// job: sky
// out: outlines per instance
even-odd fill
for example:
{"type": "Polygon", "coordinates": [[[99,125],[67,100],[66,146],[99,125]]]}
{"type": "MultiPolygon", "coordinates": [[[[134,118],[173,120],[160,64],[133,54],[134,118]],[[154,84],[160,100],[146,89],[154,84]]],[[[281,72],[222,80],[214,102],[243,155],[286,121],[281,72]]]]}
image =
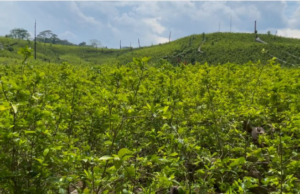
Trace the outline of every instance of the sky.
{"type": "Polygon", "coordinates": [[[66,39],[70,42],[77,44],[84,42],[90,44],[90,39],[96,39],[109,48],[119,48],[121,39],[122,46],[129,46],[138,47],[138,38],[141,46],[148,46],[152,44],[164,43],[169,41],[169,35],[171,31],[171,40],[175,40],[187,36],[194,34],[211,33],[219,31],[219,23],[221,32],[230,32],[230,17],[232,22],[231,32],[245,32],[252,33],[254,30],[254,21],[257,20],[257,29],[258,33],[266,33],[269,31],[273,34],[288,37],[300,38],[300,2],[294,1],[135,1],[31,1],[27,2],[21,1],[0,1],[0,37],[9,34],[11,29],[18,28],[26,29],[33,38],[34,32],[34,22],[37,21],[37,34],[42,31],[49,30],[58,35],[59,39],[66,39]]]}

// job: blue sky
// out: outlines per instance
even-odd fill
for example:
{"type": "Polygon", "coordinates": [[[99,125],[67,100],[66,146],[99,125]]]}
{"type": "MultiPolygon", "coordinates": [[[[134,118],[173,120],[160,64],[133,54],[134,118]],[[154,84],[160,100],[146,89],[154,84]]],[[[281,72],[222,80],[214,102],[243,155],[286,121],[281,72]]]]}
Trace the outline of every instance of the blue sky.
{"type": "Polygon", "coordinates": [[[14,28],[24,28],[33,36],[34,22],[36,18],[37,22],[37,33],[47,29],[58,35],[59,39],[66,39],[73,43],[77,44],[84,41],[89,44],[91,39],[96,39],[101,41],[102,45],[111,48],[118,48],[120,40],[122,40],[122,46],[129,46],[138,47],[138,38],[142,46],[167,42],[170,31],[172,32],[171,39],[174,40],[188,35],[215,32],[219,30],[219,21],[221,28],[221,32],[226,32],[230,31],[230,17],[232,17],[232,32],[253,32],[254,24],[254,20],[257,20],[258,33],[266,33],[270,30],[273,35],[277,31],[278,35],[289,37],[295,37],[300,38],[300,2],[274,1],[242,1],[238,2],[234,1],[227,2],[223,1],[214,2],[210,1],[142,1],[135,2],[131,1],[109,1],[105,2],[101,1],[50,1],[46,2],[40,1],[23,2],[9,1],[0,1],[0,36],[7,34],[14,28]]]}

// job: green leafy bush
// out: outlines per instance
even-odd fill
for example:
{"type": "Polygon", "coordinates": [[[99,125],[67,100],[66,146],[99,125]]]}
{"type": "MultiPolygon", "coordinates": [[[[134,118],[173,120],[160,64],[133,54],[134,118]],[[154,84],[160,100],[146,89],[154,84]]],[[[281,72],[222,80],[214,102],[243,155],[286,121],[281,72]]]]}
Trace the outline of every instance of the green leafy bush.
{"type": "MultiPolygon", "coordinates": [[[[283,68],[272,60],[266,64],[250,62],[242,65],[230,63],[212,66],[206,64],[182,65],[175,67],[164,60],[154,66],[149,64],[149,58],[134,58],[132,63],[111,65],[82,65],[35,63],[0,65],[0,193],[69,193],[76,188],[79,193],[133,193],[139,191],[146,193],[165,192],[176,185],[180,193],[212,193],[216,191],[227,193],[299,193],[300,165],[299,143],[300,107],[299,94],[300,72],[298,68],[283,68]],[[260,136],[257,143],[253,142],[251,136],[244,128],[244,121],[250,122],[254,126],[264,127],[266,133],[260,136]]],[[[29,55],[25,48],[23,54],[25,59],[29,55]]]]}

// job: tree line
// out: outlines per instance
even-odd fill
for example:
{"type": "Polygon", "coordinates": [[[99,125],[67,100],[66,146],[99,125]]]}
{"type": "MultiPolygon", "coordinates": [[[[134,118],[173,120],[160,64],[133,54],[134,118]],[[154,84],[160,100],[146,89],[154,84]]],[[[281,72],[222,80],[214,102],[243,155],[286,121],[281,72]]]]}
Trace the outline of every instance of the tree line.
{"type": "MultiPolygon", "coordinates": [[[[54,33],[50,30],[45,30],[41,32],[36,36],[36,40],[39,42],[54,44],[67,45],[76,45],[76,44],[70,42],[66,39],[62,40],[63,39],[58,38],[58,35],[54,33]]],[[[22,28],[15,28],[11,30],[9,34],[5,35],[5,37],[10,38],[22,40],[30,40],[30,39],[34,40],[34,38],[31,38],[31,37],[28,31],[22,28]]],[[[99,48],[103,47],[100,40],[95,39],[91,39],[90,41],[90,45],[86,45],[88,44],[86,42],[82,42],[78,44],[78,46],[89,46],[97,48],[99,48]]]]}

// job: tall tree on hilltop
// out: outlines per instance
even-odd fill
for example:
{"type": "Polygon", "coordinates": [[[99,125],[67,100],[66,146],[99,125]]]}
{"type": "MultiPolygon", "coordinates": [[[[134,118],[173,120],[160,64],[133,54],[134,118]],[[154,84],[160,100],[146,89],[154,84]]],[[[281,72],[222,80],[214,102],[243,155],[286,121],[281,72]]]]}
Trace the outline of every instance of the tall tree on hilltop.
{"type": "Polygon", "coordinates": [[[29,39],[30,37],[30,35],[27,30],[20,28],[15,28],[10,31],[10,34],[6,35],[6,37],[8,37],[18,39],[29,39]]]}
{"type": "Polygon", "coordinates": [[[86,46],[86,42],[82,42],[77,45],[81,46],[86,46]]]}
{"type": "Polygon", "coordinates": [[[42,39],[45,41],[43,42],[47,42],[47,39],[49,39],[54,35],[51,30],[47,30],[40,32],[37,36],[37,38],[42,39]]]}
{"type": "Polygon", "coordinates": [[[57,35],[56,34],[52,34],[51,38],[50,36],[51,40],[51,43],[55,44],[57,40],[59,40],[57,35]]]}

